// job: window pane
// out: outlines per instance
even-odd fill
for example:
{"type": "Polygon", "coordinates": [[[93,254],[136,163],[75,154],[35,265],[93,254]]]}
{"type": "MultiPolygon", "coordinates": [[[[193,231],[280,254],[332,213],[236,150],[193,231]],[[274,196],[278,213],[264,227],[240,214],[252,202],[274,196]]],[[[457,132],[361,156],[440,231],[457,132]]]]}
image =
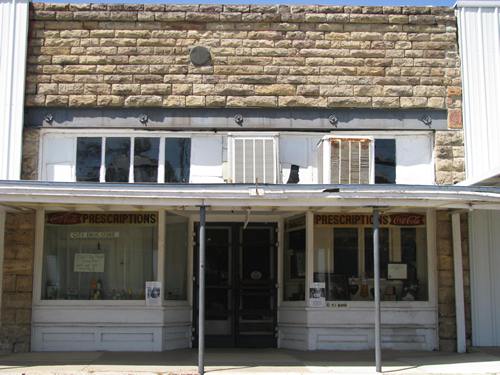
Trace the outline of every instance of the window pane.
{"type": "Polygon", "coordinates": [[[159,146],[159,138],[135,138],[134,143],[134,182],[157,182],[158,170],[159,146]]]}
{"type": "Polygon", "coordinates": [[[100,178],[101,152],[101,146],[102,138],[97,138],[77,137],[77,144],[76,167],[76,181],[99,182],[100,178]]]}
{"type": "Polygon", "coordinates": [[[86,213],[65,212],[63,213],[50,213],[46,215],[44,243],[42,299],[78,299],[82,300],[95,299],[144,299],[145,282],[155,280],[157,252],[157,213],[129,213],[125,212],[115,213],[86,213]]]}
{"type": "Polygon", "coordinates": [[[428,293],[427,278],[428,278],[427,269],[426,232],[424,228],[401,228],[401,261],[407,265],[407,278],[404,284],[402,296],[403,299],[428,300],[428,293]]]}
{"type": "Polygon", "coordinates": [[[375,183],[388,183],[392,184],[396,182],[396,148],[394,139],[375,139],[375,183]]]}
{"type": "Polygon", "coordinates": [[[357,228],[334,228],[334,273],[338,275],[345,275],[349,277],[356,277],[358,274],[358,232],[357,228]]]}
{"type": "Polygon", "coordinates": [[[190,156],[191,140],[188,138],[165,138],[165,182],[182,183],[189,183],[190,163],[190,156]]]}
{"type": "Polygon", "coordinates": [[[188,237],[189,227],[187,218],[173,214],[166,214],[166,222],[165,241],[166,245],[165,262],[165,298],[168,300],[187,300],[187,265],[188,237]]]}
{"type": "Polygon", "coordinates": [[[111,138],[106,138],[106,150],[105,157],[106,175],[105,182],[129,182],[130,158],[130,138],[120,137],[113,137],[111,138]]]}
{"type": "MultiPolygon", "coordinates": [[[[389,228],[379,228],[379,241],[380,263],[379,262],[380,276],[382,278],[387,278],[387,265],[389,262],[389,228]]],[[[365,276],[368,278],[374,278],[373,250],[373,228],[364,228],[365,254],[365,276]]]]}
{"type": "Polygon", "coordinates": [[[298,217],[286,220],[285,244],[284,253],[284,293],[283,298],[287,301],[298,300],[303,301],[305,297],[305,266],[306,242],[305,216],[298,217]]]}

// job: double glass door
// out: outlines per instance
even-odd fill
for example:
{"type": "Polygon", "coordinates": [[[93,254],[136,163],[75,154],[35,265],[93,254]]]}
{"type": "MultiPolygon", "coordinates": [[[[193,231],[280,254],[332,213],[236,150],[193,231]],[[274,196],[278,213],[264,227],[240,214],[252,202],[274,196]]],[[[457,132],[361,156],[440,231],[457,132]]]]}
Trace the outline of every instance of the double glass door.
{"type": "MultiPolygon", "coordinates": [[[[208,223],[206,229],[205,308],[205,340],[207,346],[218,347],[276,347],[277,273],[276,224],[249,224],[245,229],[242,223],[208,223]]],[[[195,345],[197,345],[198,301],[198,239],[195,248],[195,269],[193,322],[195,329],[195,345]]]]}

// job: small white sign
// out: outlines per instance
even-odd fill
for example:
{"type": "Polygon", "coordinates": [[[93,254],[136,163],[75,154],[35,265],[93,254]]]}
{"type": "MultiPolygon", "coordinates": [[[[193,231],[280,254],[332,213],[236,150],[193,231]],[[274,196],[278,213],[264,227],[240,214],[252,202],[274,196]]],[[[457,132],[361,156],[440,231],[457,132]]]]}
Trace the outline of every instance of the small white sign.
{"type": "Polygon", "coordinates": [[[325,307],[326,305],[326,292],[325,283],[323,282],[314,282],[310,284],[309,295],[309,305],[312,307],[325,307]]]}
{"type": "Polygon", "coordinates": [[[161,282],[155,281],[147,281],[145,287],[145,291],[146,305],[149,306],[161,306],[161,282]]]}
{"type": "Polygon", "coordinates": [[[105,256],[103,253],[76,253],[74,259],[74,272],[104,272],[104,268],[105,256]]]}
{"type": "Polygon", "coordinates": [[[407,279],[407,264],[405,263],[389,263],[388,266],[388,279],[392,279],[403,280],[407,279]]]}

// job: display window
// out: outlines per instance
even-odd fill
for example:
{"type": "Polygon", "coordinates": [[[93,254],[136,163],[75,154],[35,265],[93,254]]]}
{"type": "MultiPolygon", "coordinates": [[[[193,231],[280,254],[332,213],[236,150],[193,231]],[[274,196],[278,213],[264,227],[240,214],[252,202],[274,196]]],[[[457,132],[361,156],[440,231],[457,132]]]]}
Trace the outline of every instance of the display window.
{"type": "Polygon", "coordinates": [[[306,218],[304,214],[285,220],[284,262],[284,286],[283,301],[304,301],[305,297],[306,253],[306,218]]]}
{"type": "Polygon", "coordinates": [[[171,213],[166,213],[165,226],[165,242],[166,246],[165,253],[165,290],[164,297],[168,300],[187,300],[187,284],[188,240],[190,234],[189,219],[185,217],[171,213]]]}
{"type": "Polygon", "coordinates": [[[53,212],[45,215],[42,282],[42,299],[75,300],[145,300],[145,282],[157,280],[157,248],[158,214],[154,212],[53,212]]]}
{"type": "MultiPolygon", "coordinates": [[[[319,214],[314,216],[314,271],[313,280],[317,283],[324,283],[326,300],[333,301],[358,300],[358,301],[373,300],[374,296],[373,279],[374,270],[373,257],[373,233],[372,214],[319,214]]],[[[426,221],[424,214],[415,213],[380,215],[379,248],[380,253],[381,297],[382,301],[428,301],[427,246],[426,221]]]]}

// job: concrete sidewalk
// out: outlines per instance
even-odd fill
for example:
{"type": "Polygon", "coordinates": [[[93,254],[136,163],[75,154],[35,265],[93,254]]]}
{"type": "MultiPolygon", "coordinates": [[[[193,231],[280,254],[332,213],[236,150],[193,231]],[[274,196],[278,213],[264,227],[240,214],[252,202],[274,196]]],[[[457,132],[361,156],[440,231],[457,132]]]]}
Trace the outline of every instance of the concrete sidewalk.
{"type": "MultiPolygon", "coordinates": [[[[128,352],[67,352],[23,353],[0,356],[0,374],[86,374],[101,375],[124,374],[197,374],[197,350],[176,350],[176,351],[148,353],[128,352]]],[[[372,351],[324,351],[306,352],[277,349],[208,349],[206,355],[206,373],[211,374],[309,374],[375,374],[373,360],[374,356],[372,351]]],[[[383,351],[383,372],[391,374],[500,374],[500,349],[483,349],[464,354],[430,352],[390,351],[383,351]]]]}

